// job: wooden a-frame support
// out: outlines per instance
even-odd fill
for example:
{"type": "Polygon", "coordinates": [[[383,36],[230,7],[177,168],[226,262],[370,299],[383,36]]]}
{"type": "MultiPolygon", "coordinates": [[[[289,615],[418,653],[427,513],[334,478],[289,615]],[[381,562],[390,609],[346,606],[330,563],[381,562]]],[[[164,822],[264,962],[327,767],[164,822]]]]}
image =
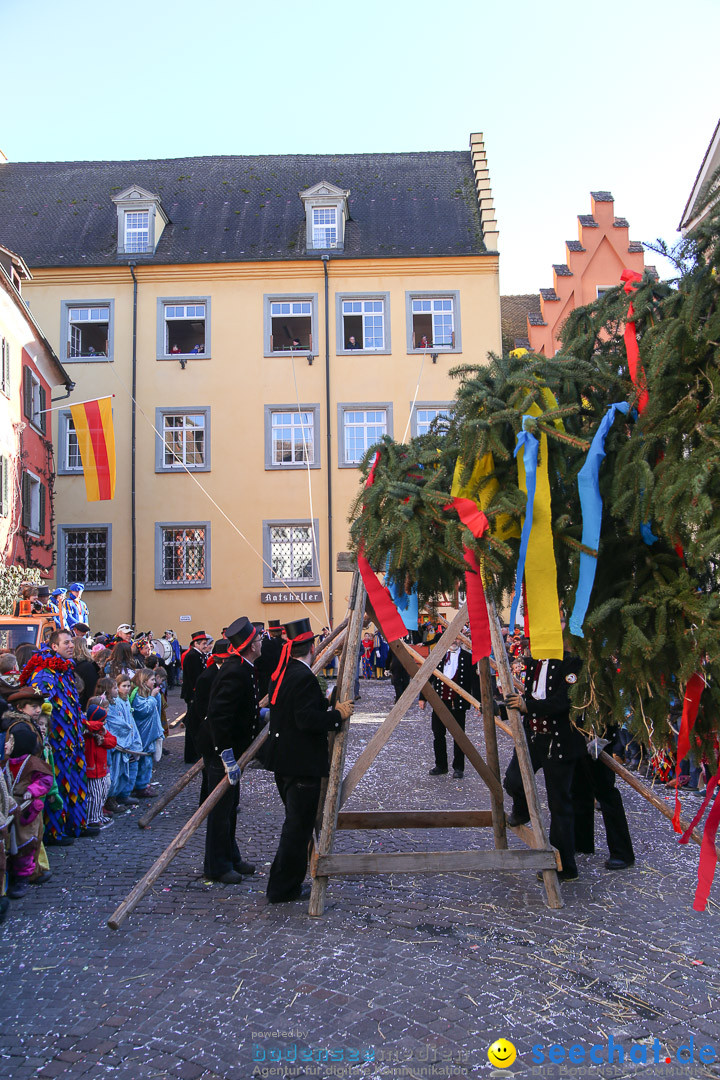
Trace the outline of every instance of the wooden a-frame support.
{"type": "MultiPolygon", "coordinates": [[[[486,760],[460,726],[428,680],[467,621],[467,608],[464,604],[424,660],[399,641],[389,645],[410,676],[410,683],[351,768],[344,774],[349,722],[333,737],[330,771],[321,802],[311,862],[312,886],[308,914],[317,917],[323,915],[328,878],[355,874],[445,872],[472,870],[541,870],[549,907],[563,907],[557,871],[561,866],[559,854],[550,846],[540,812],[537,790],[521,716],[516,710],[507,709],[530,816],[530,824],[512,829],[529,849],[508,849],[499,762],[488,658],[479,663],[486,760]],[[344,805],[421,691],[489,789],[491,810],[341,811],[344,805]],[[337,829],[347,829],[485,827],[493,827],[494,849],[453,851],[335,854],[334,847],[337,829]]],[[[378,624],[355,565],[350,600],[348,627],[338,673],[338,700],[352,699],[359,645],[366,613],[378,624]]],[[[494,653],[503,687],[514,686],[495,606],[488,605],[494,653]]],[[[354,569],[345,555],[338,556],[338,570],[354,569]]]]}

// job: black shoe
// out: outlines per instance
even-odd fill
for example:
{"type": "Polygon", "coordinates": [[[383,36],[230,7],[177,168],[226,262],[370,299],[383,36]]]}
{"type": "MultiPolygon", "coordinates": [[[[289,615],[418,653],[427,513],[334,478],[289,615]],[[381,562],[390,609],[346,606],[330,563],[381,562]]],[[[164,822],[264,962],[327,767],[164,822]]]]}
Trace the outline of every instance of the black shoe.
{"type": "Polygon", "coordinates": [[[308,900],[311,892],[311,887],[308,885],[303,885],[301,888],[286,896],[277,897],[275,898],[267,897],[268,902],[273,904],[295,902],[308,900]]]}
{"type": "Polygon", "coordinates": [[[458,779],[462,779],[464,776],[464,769],[454,768],[453,771],[453,778],[458,779]]]}
{"type": "MultiPolygon", "coordinates": [[[[561,870],[557,872],[558,880],[562,882],[567,882],[577,880],[579,876],[577,870],[571,871],[561,870]]],[[[539,871],[537,874],[537,878],[539,882],[543,883],[543,872],[539,871]]]]}
{"type": "Polygon", "coordinates": [[[117,797],[116,801],[117,801],[120,807],[129,807],[138,804],[140,800],[132,795],[127,795],[122,797],[117,797]]]}
{"type": "Polygon", "coordinates": [[[52,877],[52,873],[49,869],[45,871],[41,871],[38,875],[34,876],[29,879],[31,884],[36,885],[41,885],[49,881],[52,877]]]}
{"type": "Polygon", "coordinates": [[[6,894],[10,899],[19,899],[25,896],[30,889],[30,885],[25,881],[15,880],[8,886],[6,894]]]}
{"type": "Polygon", "coordinates": [[[80,837],[85,838],[93,838],[99,835],[100,831],[100,827],[96,825],[87,825],[80,829],[80,837]]]}
{"type": "Polygon", "coordinates": [[[610,857],[604,864],[606,869],[611,870],[622,870],[634,866],[635,859],[627,861],[619,858],[610,857]]]}
{"type": "Polygon", "coordinates": [[[149,791],[147,787],[143,789],[134,789],[134,796],[137,800],[144,799],[151,799],[157,797],[157,793],[149,791]]]}
{"type": "Polygon", "coordinates": [[[521,826],[529,823],[530,819],[529,815],[519,813],[513,810],[510,815],[506,817],[507,825],[513,828],[521,826]]]}
{"type": "Polygon", "coordinates": [[[8,911],[10,906],[10,900],[4,896],[0,898],[0,925],[4,922],[8,911]]]}
{"type": "Polygon", "coordinates": [[[74,838],[67,836],[60,836],[56,838],[46,834],[43,838],[43,844],[46,846],[59,846],[64,847],[74,845],[74,838]]]}
{"type": "Polygon", "coordinates": [[[238,863],[233,863],[233,868],[238,874],[249,876],[255,874],[256,870],[255,866],[241,859],[238,863]]]}
{"type": "Polygon", "coordinates": [[[224,884],[233,885],[242,883],[243,878],[241,874],[235,870],[231,870],[222,875],[218,878],[212,879],[224,884]]]}
{"type": "Polygon", "coordinates": [[[448,771],[447,767],[443,768],[436,765],[429,771],[428,775],[432,776],[445,775],[448,771]]]}

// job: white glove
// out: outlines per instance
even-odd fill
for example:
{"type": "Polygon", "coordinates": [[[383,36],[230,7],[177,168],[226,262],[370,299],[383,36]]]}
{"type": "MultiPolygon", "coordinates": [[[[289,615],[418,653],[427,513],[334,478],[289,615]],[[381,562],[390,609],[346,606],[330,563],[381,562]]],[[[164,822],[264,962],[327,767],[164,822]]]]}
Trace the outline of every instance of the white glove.
{"type": "Polygon", "coordinates": [[[269,708],[263,706],[260,710],[260,718],[263,723],[267,723],[269,716],[269,708]]]}
{"type": "Polygon", "coordinates": [[[234,785],[238,783],[241,775],[241,771],[235,759],[232,749],[229,748],[222,751],[220,755],[222,761],[230,784],[234,785]]]}
{"type": "Polygon", "coordinates": [[[609,743],[609,740],[597,737],[588,743],[588,751],[591,757],[595,760],[599,760],[599,755],[609,743]]]}

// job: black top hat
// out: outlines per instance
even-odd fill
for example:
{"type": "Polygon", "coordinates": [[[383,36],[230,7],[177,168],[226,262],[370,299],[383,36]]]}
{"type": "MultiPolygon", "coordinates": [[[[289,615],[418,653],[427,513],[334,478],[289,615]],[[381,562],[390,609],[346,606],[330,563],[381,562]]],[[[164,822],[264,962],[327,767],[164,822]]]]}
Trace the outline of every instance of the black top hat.
{"type": "Polygon", "coordinates": [[[231,655],[229,652],[230,642],[224,638],[220,638],[215,641],[212,650],[212,656],[217,658],[226,659],[231,655]]]}
{"type": "Polygon", "coordinates": [[[38,598],[44,599],[49,597],[50,593],[49,587],[46,585],[41,585],[38,589],[38,598]]]}
{"type": "Polygon", "coordinates": [[[258,630],[255,626],[246,616],[242,616],[234,621],[227,629],[227,638],[234,647],[240,651],[242,651],[249,646],[258,634],[258,630]]]}
{"type": "Polygon", "coordinates": [[[268,629],[272,630],[275,629],[282,629],[282,625],[280,620],[269,620],[268,625],[268,629]]]}
{"type": "Polygon", "coordinates": [[[286,632],[288,640],[299,643],[312,640],[317,636],[312,632],[309,618],[292,621],[286,624],[286,632]]]}
{"type": "Polygon", "coordinates": [[[197,631],[191,635],[191,644],[194,644],[200,641],[205,640],[211,640],[210,636],[204,631],[197,631]]]}

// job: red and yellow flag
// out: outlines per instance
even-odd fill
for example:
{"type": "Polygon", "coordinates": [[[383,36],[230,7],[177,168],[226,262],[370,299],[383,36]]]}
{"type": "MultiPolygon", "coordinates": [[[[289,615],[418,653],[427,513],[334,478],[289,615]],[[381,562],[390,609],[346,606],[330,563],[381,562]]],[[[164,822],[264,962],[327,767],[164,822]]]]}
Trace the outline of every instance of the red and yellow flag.
{"type": "Polygon", "coordinates": [[[112,397],[108,397],[71,406],[71,413],[78,441],[85,479],[87,499],[91,501],[111,500],[114,496],[116,477],[116,465],[114,431],[112,415],[112,397]]]}

